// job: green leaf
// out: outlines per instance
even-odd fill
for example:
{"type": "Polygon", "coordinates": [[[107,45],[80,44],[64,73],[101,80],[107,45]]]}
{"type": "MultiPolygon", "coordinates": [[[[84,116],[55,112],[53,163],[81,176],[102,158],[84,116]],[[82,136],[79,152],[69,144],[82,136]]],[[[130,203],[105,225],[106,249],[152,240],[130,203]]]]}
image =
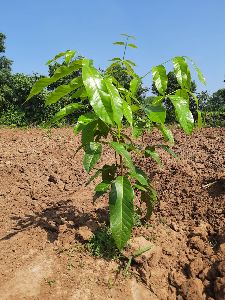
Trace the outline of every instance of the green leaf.
{"type": "Polygon", "coordinates": [[[46,65],[50,65],[53,62],[62,57],[66,58],[65,59],[65,62],[68,64],[75,55],[76,53],[76,51],[72,50],[68,50],[64,52],[62,52],[58,54],[52,59],[47,62],[46,65]]]}
{"type": "Polygon", "coordinates": [[[172,156],[175,158],[178,158],[177,154],[167,145],[160,144],[156,146],[159,147],[166,151],[167,152],[172,156]]]}
{"type": "Polygon", "coordinates": [[[84,86],[83,86],[79,88],[71,95],[71,99],[80,99],[78,98],[82,99],[86,99],[88,98],[87,95],[86,90],[84,86]]]}
{"type": "Polygon", "coordinates": [[[109,188],[111,184],[112,183],[106,182],[102,182],[98,184],[95,188],[95,192],[106,192],[109,188]]]}
{"type": "Polygon", "coordinates": [[[144,171],[137,167],[135,167],[135,172],[133,172],[130,174],[132,178],[136,179],[142,186],[148,186],[148,178],[144,171]]]}
{"type": "Polygon", "coordinates": [[[150,157],[158,163],[156,164],[162,165],[160,157],[158,153],[156,152],[154,147],[147,146],[145,149],[145,155],[146,157],[150,157]]]}
{"type": "Polygon", "coordinates": [[[147,191],[148,192],[142,191],[141,194],[141,200],[146,203],[147,209],[146,216],[144,217],[148,220],[151,216],[154,208],[154,206],[157,200],[157,194],[155,190],[151,187],[149,187],[147,191]]]}
{"type": "Polygon", "coordinates": [[[111,61],[121,61],[122,59],[118,57],[116,57],[110,60],[111,61]]]}
{"type": "Polygon", "coordinates": [[[111,142],[110,144],[113,149],[120,155],[122,156],[125,164],[130,170],[131,172],[135,172],[135,168],[132,161],[131,157],[129,153],[124,147],[121,143],[115,142],[111,142]]]}
{"type": "Polygon", "coordinates": [[[166,118],[166,110],[162,104],[160,106],[160,104],[158,105],[150,105],[146,106],[145,110],[148,117],[152,122],[160,123],[164,123],[166,118]]]}
{"type": "Polygon", "coordinates": [[[191,84],[191,78],[190,71],[186,62],[184,58],[177,56],[179,57],[174,57],[172,60],[174,67],[174,72],[176,76],[178,82],[182,88],[186,88],[189,90],[190,90],[191,84]]]}
{"type": "Polygon", "coordinates": [[[198,127],[201,128],[202,128],[202,118],[201,111],[199,111],[199,101],[197,97],[190,91],[187,92],[192,96],[195,101],[197,110],[197,114],[198,118],[197,121],[198,119],[198,127]]]}
{"type": "Polygon", "coordinates": [[[163,65],[159,65],[157,66],[152,68],[152,70],[153,80],[158,91],[161,95],[164,95],[166,91],[167,87],[168,80],[165,67],[163,65]]]}
{"type": "Polygon", "coordinates": [[[74,79],[67,85],[62,85],[56,88],[52,93],[48,95],[45,101],[45,105],[47,106],[57,102],[59,100],[63,97],[79,87],[83,85],[82,78],[80,77],[78,77],[74,79]]]}
{"type": "Polygon", "coordinates": [[[82,145],[84,146],[94,141],[94,137],[98,121],[97,120],[93,120],[95,121],[86,124],[84,125],[83,123],[82,130],[82,139],[81,137],[82,145]]]}
{"type": "Polygon", "coordinates": [[[198,76],[199,81],[203,83],[205,85],[206,85],[206,81],[204,76],[201,71],[193,60],[189,57],[185,56],[192,64],[196,71],[198,76]]]}
{"type": "Polygon", "coordinates": [[[174,142],[174,138],[172,132],[166,125],[162,124],[158,124],[157,127],[161,132],[165,140],[170,142],[173,146],[174,142]]]}
{"type": "Polygon", "coordinates": [[[111,105],[113,112],[113,119],[117,125],[120,125],[123,117],[123,102],[117,89],[108,78],[105,78],[104,81],[106,85],[106,87],[111,98],[111,105]]]}
{"type": "Polygon", "coordinates": [[[132,79],[130,83],[130,89],[131,93],[135,96],[139,87],[141,83],[141,78],[137,77],[136,77],[132,79]]]}
{"type": "Polygon", "coordinates": [[[154,97],[154,98],[151,102],[150,104],[153,105],[161,105],[164,98],[164,96],[158,96],[154,97]]]}
{"type": "Polygon", "coordinates": [[[133,184],[133,187],[141,191],[147,192],[145,191],[147,191],[146,187],[142,186],[138,184],[133,184]]]}
{"type": "Polygon", "coordinates": [[[98,71],[91,65],[89,60],[85,59],[83,61],[83,65],[82,72],[83,82],[85,86],[90,103],[93,108],[95,112],[99,117],[103,121],[109,124],[113,124],[113,112],[111,104],[111,98],[109,94],[104,81],[102,77],[98,71]]]}
{"type": "Polygon", "coordinates": [[[194,119],[192,114],[189,108],[189,98],[187,92],[184,90],[177,90],[176,94],[171,96],[168,96],[171,101],[173,104],[175,109],[176,117],[181,126],[186,133],[189,134],[192,132],[194,125],[194,119]]]}
{"type": "Polygon", "coordinates": [[[33,96],[38,94],[45,88],[49,85],[66,76],[79,69],[80,69],[81,65],[80,66],[80,61],[75,61],[68,66],[61,66],[58,68],[56,70],[52,77],[49,78],[49,77],[42,78],[37,81],[32,88],[28,97],[26,101],[27,101],[33,97],[33,96]]]}
{"type": "Polygon", "coordinates": [[[134,48],[139,48],[134,44],[130,43],[126,45],[129,47],[134,48]]]}
{"type": "Polygon", "coordinates": [[[74,133],[75,135],[79,133],[87,124],[92,122],[96,120],[98,120],[98,116],[94,113],[92,112],[88,112],[90,113],[87,113],[83,115],[81,115],[78,119],[78,121],[74,128],[74,133]]]}
{"type": "Polygon", "coordinates": [[[83,161],[84,169],[89,173],[96,164],[100,159],[102,150],[102,146],[100,143],[92,142],[85,146],[85,153],[83,161]]]}
{"type": "Polygon", "coordinates": [[[112,233],[112,235],[119,250],[121,250],[125,246],[131,235],[133,224],[133,220],[134,208],[133,206],[134,192],[130,183],[128,179],[123,176],[118,176],[112,186],[112,188],[109,197],[110,222],[110,226],[112,233]]]}
{"type": "Polygon", "coordinates": [[[132,61],[127,59],[128,60],[125,60],[127,63],[134,67],[137,65],[132,61]]]}
{"type": "Polygon", "coordinates": [[[68,105],[63,108],[58,112],[55,115],[51,120],[51,121],[49,122],[54,123],[58,121],[68,115],[81,108],[82,107],[84,106],[78,103],[72,103],[68,105]]]}
{"type": "Polygon", "coordinates": [[[118,42],[114,42],[113,44],[116,45],[125,45],[125,43],[120,41],[116,41],[118,42]]]}
{"type": "Polygon", "coordinates": [[[125,33],[119,35],[124,36],[128,38],[136,39],[136,37],[134,36],[129,35],[125,33]]]}
{"type": "Polygon", "coordinates": [[[133,117],[131,108],[129,104],[124,100],[123,101],[123,113],[125,117],[130,124],[131,126],[133,122],[133,117]]]}

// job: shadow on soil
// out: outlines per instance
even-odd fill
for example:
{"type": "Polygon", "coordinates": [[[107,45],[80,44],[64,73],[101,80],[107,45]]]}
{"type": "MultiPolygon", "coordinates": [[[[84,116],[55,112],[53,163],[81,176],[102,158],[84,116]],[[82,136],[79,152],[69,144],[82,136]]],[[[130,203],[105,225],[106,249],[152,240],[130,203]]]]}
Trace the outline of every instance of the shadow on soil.
{"type": "Polygon", "coordinates": [[[108,217],[108,213],[107,209],[97,209],[95,212],[85,213],[77,209],[70,200],[62,200],[48,207],[40,212],[35,212],[31,215],[26,215],[23,217],[11,217],[16,223],[14,227],[12,232],[0,239],[3,240],[7,240],[20,232],[24,231],[30,228],[40,227],[46,231],[49,242],[53,242],[58,239],[59,231],[59,227],[65,224],[69,228],[73,229],[84,225],[88,227],[93,230],[92,226],[90,221],[101,223],[107,222],[108,217]]]}

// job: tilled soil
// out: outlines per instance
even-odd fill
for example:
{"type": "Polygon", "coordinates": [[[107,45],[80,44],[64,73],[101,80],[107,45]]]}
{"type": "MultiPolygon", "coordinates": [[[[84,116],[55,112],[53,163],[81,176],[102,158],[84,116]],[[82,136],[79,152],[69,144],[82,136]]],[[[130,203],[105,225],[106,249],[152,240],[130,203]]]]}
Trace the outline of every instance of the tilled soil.
{"type": "MultiPolygon", "coordinates": [[[[140,155],[134,158],[137,164],[145,169],[158,193],[159,200],[151,220],[146,224],[133,229],[133,238],[151,242],[155,247],[155,251],[150,259],[143,256],[133,261],[127,276],[123,275],[127,260],[113,260],[93,257],[87,249],[86,244],[90,234],[107,222],[108,218],[107,198],[103,197],[93,203],[93,195],[94,183],[85,185],[89,177],[84,171],[82,165],[82,151],[75,153],[79,145],[79,138],[74,136],[71,128],[47,131],[35,129],[26,130],[8,129],[0,129],[0,299],[93,299],[178,300],[225,299],[225,245],[224,222],[225,186],[225,128],[207,128],[197,131],[191,136],[187,136],[178,129],[173,129],[175,137],[175,145],[172,149],[179,155],[178,160],[160,150],[164,167],[159,167],[150,159],[144,160],[140,155]]],[[[161,137],[156,131],[150,135],[145,135],[142,144],[151,145],[162,143],[161,137]]],[[[101,163],[109,163],[113,161],[113,154],[107,149],[101,163]]]]}

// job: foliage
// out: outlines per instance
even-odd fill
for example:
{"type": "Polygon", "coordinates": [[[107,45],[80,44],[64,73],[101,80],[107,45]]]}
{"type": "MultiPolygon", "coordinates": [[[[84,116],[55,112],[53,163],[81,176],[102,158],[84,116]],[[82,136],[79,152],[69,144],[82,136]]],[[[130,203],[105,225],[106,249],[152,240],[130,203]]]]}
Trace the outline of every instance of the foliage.
{"type": "MultiPolygon", "coordinates": [[[[166,94],[172,94],[181,87],[174,72],[170,71],[167,75],[168,81],[166,90],[166,94]]],[[[175,122],[176,119],[174,107],[169,98],[165,98],[163,102],[164,105],[167,111],[166,122],[172,123],[175,122]]],[[[195,100],[191,97],[190,98],[190,109],[195,118],[196,117],[195,113],[196,109],[196,104],[195,100]]],[[[155,83],[153,80],[152,87],[152,93],[155,95],[159,96],[160,94],[156,87],[155,83]]],[[[197,92],[196,91],[196,85],[194,81],[191,81],[190,91],[193,93],[197,92]]]]}
{"type": "Polygon", "coordinates": [[[207,91],[202,92],[197,95],[197,96],[199,100],[199,105],[201,109],[203,112],[203,117],[204,125],[207,126],[217,127],[221,127],[225,126],[225,89],[219,89],[218,91],[214,93],[210,96],[207,91]]]}
{"type": "MultiPolygon", "coordinates": [[[[156,151],[158,146],[172,154],[168,145],[149,146],[145,148],[132,138],[126,135],[125,129],[129,126],[134,135],[137,130],[141,134],[149,127],[155,127],[160,131],[167,142],[173,144],[174,140],[171,131],[164,125],[167,112],[162,102],[166,97],[170,100],[175,110],[176,118],[185,132],[190,135],[194,127],[194,119],[189,107],[189,97],[192,96],[195,100],[198,109],[198,100],[191,90],[191,77],[188,65],[189,58],[183,57],[176,57],[172,59],[175,74],[180,87],[171,94],[167,94],[167,87],[168,79],[165,65],[159,65],[152,68],[153,79],[159,94],[146,108],[137,98],[137,91],[141,83],[142,78],[135,73],[134,68],[135,64],[126,58],[127,47],[136,48],[135,44],[129,42],[132,37],[124,34],[125,40],[113,43],[124,47],[123,58],[114,58],[111,64],[104,75],[94,67],[93,62],[85,57],[79,60],[73,60],[68,51],[59,54],[47,63],[51,64],[64,56],[65,64],[57,68],[51,77],[41,78],[33,87],[27,100],[38,94],[49,85],[67,76],[76,70],[80,70],[81,75],[72,80],[69,84],[59,86],[44,100],[47,106],[60,100],[62,96],[73,91],[72,98],[77,100],[72,104],[68,105],[57,113],[57,120],[81,107],[86,105],[84,101],[88,101],[92,111],[80,116],[74,129],[75,134],[81,133],[81,140],[84,153],[83,164],[85,170],[89,173],[95,171],[89,181],[101,175],[101,182],[94,188],[97,195],[109,192],[110,230],[117,246],[120,251],[126,244],[131,235],[134,222],[135,209],[134,204],[135,191],[139,190],[141,194],[141,201],[145,202],[147,208],[146,219],[151,216],[156,200],[156,193],[143,170],[134,165],[131,155],[137,153],[151,157],[159,163],[159,157],[156,151]],[[113,68],[118,66],[122,67],[132,78],[129,85],[125,87],[108,71],[113,68]],[[102,168],[95,170],[96,166],[104,152],[105,147],[110,147],[115,153],[115,162],[111,165],[105,164],[102,168]]],[[[200,80],[204,83],[204,78],[198,68],[194,65],[200,80]]],[[[201,124],[201,115],[198,110],[199,125],[201,124]]]]}

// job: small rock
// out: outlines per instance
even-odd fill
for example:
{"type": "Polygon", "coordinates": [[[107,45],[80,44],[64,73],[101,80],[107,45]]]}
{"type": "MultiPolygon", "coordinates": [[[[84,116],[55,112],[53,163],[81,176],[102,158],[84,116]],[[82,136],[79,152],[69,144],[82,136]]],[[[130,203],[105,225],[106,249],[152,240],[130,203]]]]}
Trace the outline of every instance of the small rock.
{"type": "Polygon", "coordinates": [[[77,236],[83,240],[84,241],[88,241],[92,238],[93,234],[91,230],[86,226],[83,226],[79,228],[77,232],[77,236]]]}
{"type": "Polygon", "coordinates": [[[177,232],[178,230],[179,232],[179,227],[178,226],[175,222],[171,222],[170,226],[171,228],[172,229],[177,232]]]}
{"type": "Polygon", "coordinates": [[[61,225],[59,227],[59,233],[63,233],[67,231],[68,229],[67,225],[65,224],[61,225]]]}
{"type": "Polygon", "coordinates": [[[218,266],[218,270],[220,274],[220,276],[225,277],[225,261],[221,261],[223,262],[220,262],[218,266]]]}
{"type": "Polygon", "coordinates": [[[191,233],[192,236],[199,236],[205,240],[207,240],[208,234],[208,230],[209,224],[202,222],[200,225],[192,228],[191,233]]]}
{"type": "Polygon", "coordinates": [[[203,289],[204,287],[200,279],[196,278],[189,279],[182,284],[181,287],[181,294],[185,300],[204,300],[203,289]]]}
{"type": "Polygon", "coordinates": [[[180,273],[175,270],[174,270],[170,272],[169,275],[169,280],[171,285],[175,287],[180,287],[186,279],[184,275],[180,273]]]}
{"type": "Polygon", "coordinates": [[[204,252],[205,248],[205,244],[202,239],[198,236],[195,236],[190,239],[190,243],[191,247],[201,252],[202,253],[204,252]]]}
{"type": "Polygon", "coordinates": [[[201,257],[198,257],[190,263],[189,268],[189,272],[191,276],[192,277],[196,277],[203,269],[203,262],[201,257]]]}
{"type": "Polygon", "coordinates": [[[225,243],[222,243],[219,248],[218,254],[224,259],[225,255],[225,243]]]}
{"type": "Polygon", "coordinates": [[[219,300],[224,300],[225,298],[225,277],[222,278],[218,277],[215,282],[214,285],[214,290],[216,298],[214,299],[219,300]]]}
{"type": "Polygon", "coordinates": [[[143,264],[147,262],[148,266],[152,267],[157,265],[161,257],[162,253],[162,248],[145,239],[143,236],[139,236],[141,237],[136,237],[129,241],[128,243],[129,251],[128,255],[126,254],[124,255],[129,256],[133,256],[135,252],[150,248],[146,251],[139,255],[134,257],[134,260],[138,263],[143,264]]]}

